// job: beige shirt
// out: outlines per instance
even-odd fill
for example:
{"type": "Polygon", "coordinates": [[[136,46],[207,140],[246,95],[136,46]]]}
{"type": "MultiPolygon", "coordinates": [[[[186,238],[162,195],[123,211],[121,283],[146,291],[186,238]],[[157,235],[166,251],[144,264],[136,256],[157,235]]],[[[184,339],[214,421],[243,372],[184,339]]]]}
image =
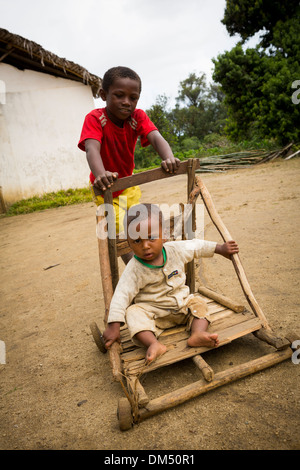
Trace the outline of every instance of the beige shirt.
{"type": "Polygon", "coordinates": [[[115,290],[111,303],[108,319],[108,323],[115,322],[124,323],[126,310],[133,303],[146,303],[162,309],[172,309],[176,310],[182,308],[186,298],[190,295],[189,288],[185,283],[186,279],[185,270],[185,264],[191,261],[195,258],[206,257],[213,257],[215,250],[216,242],[195,239],[193,240],[166,242],[164,246],[166,253],[166,261],[163,267],[151,267],[142,263],[135,258],[131,259],[125,268],[115,290]]]}

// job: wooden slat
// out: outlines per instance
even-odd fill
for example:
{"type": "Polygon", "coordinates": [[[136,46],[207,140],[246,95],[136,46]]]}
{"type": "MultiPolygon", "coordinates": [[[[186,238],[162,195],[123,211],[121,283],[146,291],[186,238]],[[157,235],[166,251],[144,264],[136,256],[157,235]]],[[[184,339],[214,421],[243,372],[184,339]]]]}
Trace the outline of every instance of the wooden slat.
{"type": "MultiPolygon", "coordinates": [[[[209,314],[211,315],[216,313],[220,311],[226,310],[226,307],[223,306],[215,302],[213,302],[208,304],[207,305],[207,309],[209,314]]],[[[233,311],[231,310],[230,310],[231,312],[233,311]]]]}
{"type": "Polygon", "coordinates": [[[221,311],[217,312],[210,317],[211,323],[209,329],[210,332],[218,332],[229,327],[250,320],[256,316],[251,313],[246,314],[242,314],[236,319],[236,313],[228,309],[226,309],[221,311]]]}
{"type": "MultiPolygon", "coordinates": [[[[247,321],[255,316],[253,313],[247,312],[238,315],[230,309],[226,309],[219,306],[215,305],[216,312],[211,315],[210,320],[211,318],[210,332],[218,332],[221,330],[242,322],[247,321]]],[[[167,329],[160,335],[160,341],[164,344],[171,344],[188,338],[189,334],[186,330],[186,325],[181,325],[167,329]]],[[[139,349],[142,351],[141,358],[144,353],[144,349],[136,347],[131,340],[128,329],[127,328],[121,332],[121,339],[124,359],[126,359],[125,353],[135,349],[135,350],[139,349]]],[[[130,353],[133,357],[134,352],[130,353]]]]}
{"type": "MultiPolygon", "coordinates": [[[[227,309],[212,316],[212,322],[209,328],[210,333],[220,333],[221,331],[250,320],[256,317],[251,313],[238,315],[230,310],[227,309]]],[[[161,343],[174,350],[179,342],[187,340],[190,334],[186,329],[186,325],[181,325],[176,327],[165,330],[160,336],[161,343]]],[[[143,359],[145,355],[145,348],[135,346],[131,343],[135,349],[130,351],[124,347],[123,339],[122,341],[123,350],[122,357],[123,362],[132,362],[138,360],[143,359]]],[[[130,340],[129,333],[126,339],[130,340]]]]}
{"type": "Polygon", "coordinates": [[[198,294],[200,298],[201,298],[207,302],[205,303],[209,303],[213,302],[213,299],[207,297],[202,294],[198,294]]]}
{"type": "MultiPolygon", "coordinates": [[[[204,347],[192,348],[187,346],[186,341],[180,341],[176,346],[176,348],[167,350],[167,352],[161,356],[152,363],[146,366],[144,359],[137,361],[133,361],[131,364],[123,363],[125,374],[134,374],[132,375],[147,373],[154,370],[171,364],[194,356],[210,350],[211,348],[204,347]]],[[[261,328],[261,321],[256,317],[250,320],[243,322],[223,330],[219,334],[219,347],[224,345],[239,337],[246,335],[261,328]]]]}
{"type": "MultiPolygon", "coordinates": [[[[161,179],[173,177],[179,175],[186,174],[188,167],[190,163],[190,159],[181,163],[175,174],[171,174],[166,172],[161,168],[157,168],[132,175],[127,177],[121,178],[114,182],[111,188],[113,192],[119,191],[134,186],[144,184],[149,182],[156,181],[161,179]]],[[[94,191],[96,196],[101,194],[100,190],[94,187],[94,191]]],[[[200,169],[200,164],[198,159],[196,164],[195,169],[200,169]]]]}

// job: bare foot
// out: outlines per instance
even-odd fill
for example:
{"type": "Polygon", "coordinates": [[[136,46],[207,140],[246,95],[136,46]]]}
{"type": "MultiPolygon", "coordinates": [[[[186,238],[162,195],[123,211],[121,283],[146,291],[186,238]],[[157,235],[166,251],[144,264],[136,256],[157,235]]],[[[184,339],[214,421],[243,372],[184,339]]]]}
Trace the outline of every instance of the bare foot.
{"type": "Polygon", "coordinates": [[[209,333],[206,331],[194,331],[196,332],[192,333],[187,342],[187,344],[191,347],[209,347],[211,348],[216,347],[219,345],[218,334],[214,333],[214,334],[209,333]]]}
{"type": "Polygon", "coordinates": [[[145,358],[147,363],[148,365],[160,356],[165,353],[167,349],[165,345],[164,345],[158,341],[155,341],[148,347],[145,358]]]}

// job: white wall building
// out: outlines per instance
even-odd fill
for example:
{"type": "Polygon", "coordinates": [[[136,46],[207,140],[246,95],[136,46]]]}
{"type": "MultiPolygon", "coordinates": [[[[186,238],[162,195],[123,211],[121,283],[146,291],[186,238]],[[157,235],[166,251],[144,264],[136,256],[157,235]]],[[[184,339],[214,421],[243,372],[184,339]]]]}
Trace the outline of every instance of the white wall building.
{"type": "Polygon", "coordinates": [[[81,67],[58,57],[44,50],[37,44],[0,29],[0,183],[5,204],[8,205],[20,199],[62,189],[85,187],[88,183],[89,170],[84,153],[78,149],[77,145],[85,115],[95,107],[93,97],[97,98],[101,84],[100,78],[90,74],[81,67]]]}

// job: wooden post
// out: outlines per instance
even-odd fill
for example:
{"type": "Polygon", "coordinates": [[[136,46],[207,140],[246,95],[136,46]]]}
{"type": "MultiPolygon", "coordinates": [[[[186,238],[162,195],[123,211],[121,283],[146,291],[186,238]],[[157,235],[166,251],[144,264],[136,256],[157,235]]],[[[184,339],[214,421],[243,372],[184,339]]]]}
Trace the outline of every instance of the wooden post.
{"type": "Polygon", "coordinates": [[[214,373],[212,368],[208,365],[201,355],[196,355],[198,356],[194,356],[192,359],[195,365],[199,368],[202,373],[204,377],[207,382],[211,382],[212,381],[214,377],[214,373]]]}
{"type": "Polygon", "coordinates": [[[114,380],[121,382],[123,381],[123,374],[122,369],[123,371],[120,354],[121,352],[121,347],[119,343],[118,342],[114,342],[111,346],[109,350],[109,355],[112,372],[114,380]]]}
{"type": "Polygon", "coordinates": [[[144,406],[150,401],[144,389],[139,380],[136,376],[132,376],[130,375],[126,377],[128,387],[130,390],[132,395],[137,398],[138,404],[140,406],[144,406]]]}
{"type": "MultiPolygon", "coordinates": [[[[198,159],[191,159],[188,163],[187,172],[188,176],[187,189],[187,201],[189,202],[190,198],[190,194],[192,193],[194,187],[195,181],[195,170],[198,163],[198,159]]],[[[195,264],[193,259],[187,266],[187,285],[189,286],[191,294],[195,292],[195,270],[194,266],[195,264]]],[[[196,218],[195,213],[196,215],[195,207],[193,207],[192,214],[192,231],[195,232],[196,228],[195,226],[196,222],[196,218]]]]}
{"type": "Polygon", "coordinates": [[[254,336],[263,341],[271,345],[277,349],[278,350],[284,349],[290,345],[290,343],[287,338],[284,338],[278,337],[271,331],[263,328],[254,332],[253,331],[254,336]]]}
{"type": "Polygon", "coordinates": [[[105,219],[104,214],[100,215],[96,215],[97,230],[98,250],[100,269],[102,284],[103,293],[105,306],[104,325],[106,328],[110,303],[113,295],[112,277],[109,257],[109,253],[108,240],[104,232],[99,234],[100,228],[103,229],[104,227],[104,221],[105,219]]]}
{"type": "MultiPolygon", "coordinates": [[[[113,290],[111,270],[110,264],[108,242],[108,238],[103,236],[97,231],[98,235],[98,248],[99,256],[100,268],[102,283],[102,287],[104,299],[105,307],[104,326],[107,327],[107,322],[110,305],[113,294],[113,290]]],[[[109,350],[109,354],[112,371],[114,379],[118,381],[122,381],[123,376],[122,371],[122,367],[120,355],[121,347],[119,343],[116,342],[112,344],[109,350]]],[[[105,218],[103,213],[103,215],[97,215],[96,218],[97,224],[101,224],[105,218]]]]}
{"type": "Polygon", "coordinates": [[[111,269],[113,290],[115,288],[119,279],[118,266],[117,249],[116,242],[115,219],[113,209],[113,197],[111,189],[106,189],[104,193],[104,203],[111,206],[111,212],[107,215],[108,231],[108,241],[109,257],[111,269]]]}

